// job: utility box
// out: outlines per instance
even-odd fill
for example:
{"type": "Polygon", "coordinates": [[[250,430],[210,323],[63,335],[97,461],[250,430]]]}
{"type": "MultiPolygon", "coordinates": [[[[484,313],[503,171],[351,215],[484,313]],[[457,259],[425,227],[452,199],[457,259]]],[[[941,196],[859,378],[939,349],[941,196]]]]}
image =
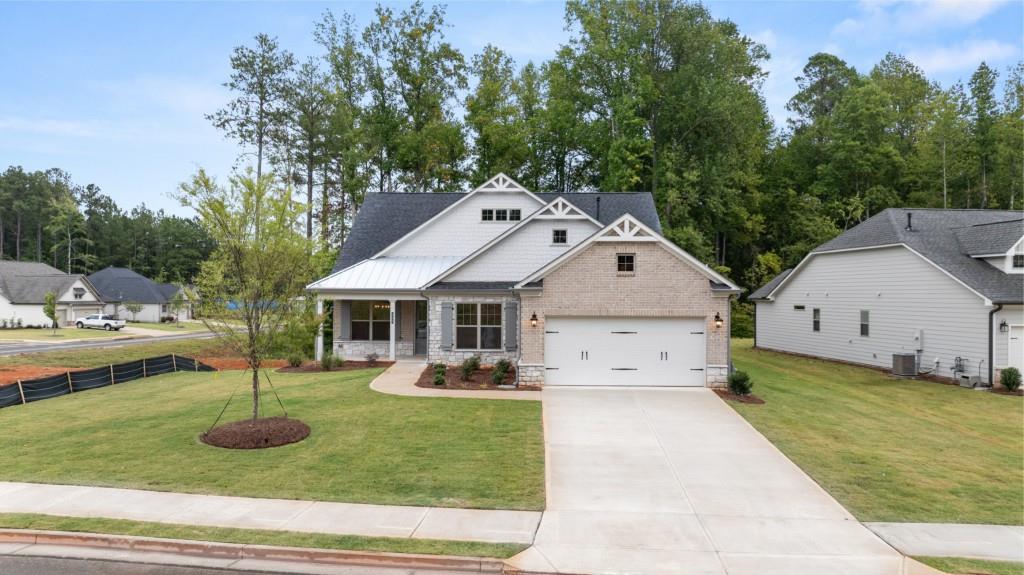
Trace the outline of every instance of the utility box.
{"type": "Polygon", "coordinates": [[[960,380],[959,382],[961,387],[970,388],[974,388],[981,385],[981,378],[978,376],[972,376],[964,374],[960,376],[960,380]]]}
{"type": "Polygon", "coordinates": [[[917,375],[917,358],[916,354],[907,354],[893,354],[892,359],[892,373],[897,376],[912,377],[917,375]]]}

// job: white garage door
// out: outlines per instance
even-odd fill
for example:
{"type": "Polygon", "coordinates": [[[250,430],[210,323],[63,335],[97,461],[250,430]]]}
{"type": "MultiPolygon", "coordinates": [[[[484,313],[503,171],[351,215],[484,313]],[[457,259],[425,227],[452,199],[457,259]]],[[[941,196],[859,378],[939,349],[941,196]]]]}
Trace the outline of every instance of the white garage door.
{"type": "Polygon", "coordinates": [[[705,348],[704,319],[618,318],[547,318],[545,325],[545,385],[668,386],[705,386],[705,348]]]}

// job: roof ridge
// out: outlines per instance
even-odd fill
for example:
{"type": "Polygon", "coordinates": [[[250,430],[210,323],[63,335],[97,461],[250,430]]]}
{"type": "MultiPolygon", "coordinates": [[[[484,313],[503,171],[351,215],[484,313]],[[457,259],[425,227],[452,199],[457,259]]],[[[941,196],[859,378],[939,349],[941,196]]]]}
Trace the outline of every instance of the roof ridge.
{"type": "Polygon", "coordinates": [[[975,224],[971,224],[962,226],[955,226],[950,229],[962,229],[978,227],[982,226],[995,225],[999,225],[1008,223],[1019,222],[1024,222],[1024,217],[1008,220],[1004,220],[993,222],[984,222],[975,224]]]}

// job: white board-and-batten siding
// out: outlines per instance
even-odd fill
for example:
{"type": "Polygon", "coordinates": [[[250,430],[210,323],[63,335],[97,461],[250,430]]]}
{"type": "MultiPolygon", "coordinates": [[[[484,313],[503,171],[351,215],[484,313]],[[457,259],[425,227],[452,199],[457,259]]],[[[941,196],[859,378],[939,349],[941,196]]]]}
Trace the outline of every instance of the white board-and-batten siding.
{"type": "Polygon", "coordinates": [[[520,209],[522,220],[543,206],[538,200],[523,192],[480,192],[463,200],[435,220],[427,223],[404,238],[387,250],[385,255],[392,257],[411,256],[421,257],[430,256],[452,256],[465,257],[513,226],[520,221],[488,222],[481,221],[481,209],[520,209]]]}
{"type": "Polygon", "coordinates": [[[536,271],[591,235],[597,230],[597,226],[589,220],[559,220],[535,219],[528,222],[444,279],[444,281],[519,281],[536,271]],[[553,233],[555,229],[567,231],[567,244],[552,244],[553,233]]]}
{"type": "Polygon", "coordinates": [[[984,382],[988,379],[988,344],[986,324],[989,310],[982,298],[910,250],[899,246],[815,255],[777,291],[772,302],[756,301],[756,344],[760,347],[891,369],[893,353],[915,353],[920,345],[917,340],[919,331],[923,333],[922,370],[934,369],[937,376],[952,377],[955,358],[962,357],[967,375],[981,375],[984,382]],[[869,310],[869,336],[860,336],[860,310],[869,310]],[[820,333],[812,330],[813,308],[820,308],[820,333]]]}

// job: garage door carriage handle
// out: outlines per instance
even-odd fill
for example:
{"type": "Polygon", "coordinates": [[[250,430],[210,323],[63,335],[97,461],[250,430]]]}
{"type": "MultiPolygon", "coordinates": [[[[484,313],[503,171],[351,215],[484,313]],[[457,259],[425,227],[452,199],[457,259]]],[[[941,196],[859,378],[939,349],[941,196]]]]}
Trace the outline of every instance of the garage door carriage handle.
{"type": "Polygon", "coordinates": [[[548,334],[557,334],[561,332],[557,331],[554,331],[546,330],[545,333],[548,334]]]}
{"type": "Polygon", "coordinates": [[[639,369],[637,368],[611,368],[611,370],[616,371],[636,371],[639,369]]]}
{"type": "Polygon", "coordinates": [[[611,331],[612,334],[636,334],[639,332],[633,331],[611,331]]]}
{"type": "Polygon", "coordinates": [[[690,371],[704,371],[704,368],[691,368],[690,371]]]}
{"type": "Polygon", "coordinates": [[[704,331],[691,331],[690,333],[691,335],[698,334],[704,334],[704,331]]]}

